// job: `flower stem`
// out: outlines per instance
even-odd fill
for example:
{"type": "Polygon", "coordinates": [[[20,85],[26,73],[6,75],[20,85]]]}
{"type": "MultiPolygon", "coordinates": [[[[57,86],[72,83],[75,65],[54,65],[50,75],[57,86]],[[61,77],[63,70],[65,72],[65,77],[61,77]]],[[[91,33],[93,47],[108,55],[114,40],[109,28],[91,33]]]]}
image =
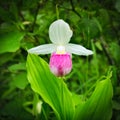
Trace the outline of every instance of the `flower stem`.
{"type": "Polygon", "coordinates": [[[59,19],[59,15],[58,4],[56,4],[56,13],[57,19],[59,19]]]}

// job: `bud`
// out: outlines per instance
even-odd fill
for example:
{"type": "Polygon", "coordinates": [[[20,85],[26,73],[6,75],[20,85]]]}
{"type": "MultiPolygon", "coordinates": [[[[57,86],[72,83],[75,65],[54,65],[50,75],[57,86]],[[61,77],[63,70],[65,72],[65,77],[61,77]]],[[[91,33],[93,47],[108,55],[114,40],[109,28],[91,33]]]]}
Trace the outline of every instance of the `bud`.
{"type": "Polygon", "coordinates": [[[50,64],[49,62],[51,72],[57,76],[61,77],[69,73],[70,73],[70,72],[72,68],[72,64],[71,55],[67,53],[63,54],[59,54],[53,53],[50,58],[50,64]]]}

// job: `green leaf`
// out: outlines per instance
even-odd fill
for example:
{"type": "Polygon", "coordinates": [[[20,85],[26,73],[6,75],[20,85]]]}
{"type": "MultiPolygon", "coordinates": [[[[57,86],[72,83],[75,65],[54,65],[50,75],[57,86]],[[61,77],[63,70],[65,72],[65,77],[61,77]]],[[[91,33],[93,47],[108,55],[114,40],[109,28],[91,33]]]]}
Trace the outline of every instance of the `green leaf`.
{"type": "Polygon", "coordinates": [[[1,65],[13,59],[14,55],[15,54],[7,53],[3,53],[5,54],[0,54],[0,65],[1,65]]]}
{"type": "Polygon", "coordinates": [[[93,93],[91,97],[84,103],[81,104],[77,106],[76,113],[76,119],[74,120],[89,120],[87,119],[92,120],[110,120],[112,113],[112,96],[113,94],[111,82],[109,78],[106,78],[108,79],[103,80],[97,84],[96,88],[93,93]]]}
{"type": "Polygon", "coordinates": [[[104,27],[106,25],[109,23],[110,17],[108,11],[105,9],[101,8],[100,10],[99,8],[99,16],[97,17],[100,23],[103,28],[103,32],[105,30],[104,27]]]}
{"type": "Polygon", "coordinates": [[[115,6],[115,7],[118,11],[119,13],[120,11],[120,0],[117,0],[115,6]]]}
{"type": "Polygon", "coordinates": [[[19,49],[20,45],[20,42],[24,36],[24,33],[16,31],[10,31],[12,32],[1,33],[0,36],[1,36],[0,40],[1,38],[0,43],[0,55],[1,53],[10,52],[14,52],[19,49]]]}
{"type": "Polygon", "coordinates": [[[25,63],[19,63],[17,64],[11,65],[8,69],[12,72],[14,72],[20,70],[26,70],[26,66],[25,63]]]}
{"type": "Polygon", "coordinates": [[[120,103],[114,100],[113,101],[113,109],[118,110],[120,110],[120,103]]]}
{"type": "Polygon", "coordinates": [[[42,97],[44,101],[50,105],[54,111],[56,115],[59,120],[73,120],[74,114],[74,105],[72,99],[72,94],[71,94],[63,80],[58,78],[51,73],[48,65],[43,59],[33,54],[29,54],[27,58],[27,65],[28,79],[31,85],[32,89],[36,92],[42,97]]]}
{"type": "Polygon", "coordinates": [[[12,82],[11,80],[11,85],[21,89],[24,89],[28,83],[28,81],[26,77],[26,72],[21,72],[23,73],[20,73],[15,76],[14,77],[12,82]]]}
{"type": "Polygon", "coordinates": [[[85,33],[85,35],[89,35],[89,37],[93,37],[91,38],[95,37],[100,34],[101,31],[102,33],[102,28],[99,22],[96,18],[89,19],[87,18],[83,18],[79,24],[80,30],[80,31],[85,33]]]}
{"type": "Polygon", "coordinates": [[[119,63],[120,59],[119,53],[120,51],[120,45],[116,42],[110,42],[112,43],[108,46],[110,46],[109,49],[112,56],[117,63],[119,63]]]}

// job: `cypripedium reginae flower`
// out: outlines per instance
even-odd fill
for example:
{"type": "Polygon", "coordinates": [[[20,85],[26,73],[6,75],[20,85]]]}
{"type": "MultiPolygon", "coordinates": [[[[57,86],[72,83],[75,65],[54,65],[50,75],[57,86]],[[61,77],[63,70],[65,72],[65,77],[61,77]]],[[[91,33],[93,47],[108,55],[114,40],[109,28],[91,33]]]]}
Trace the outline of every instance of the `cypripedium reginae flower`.
{"type": "Polygon", "coordinates": [[[51,54],[50,60],[49,64],[51,72],[57,76],[63,76],[69,73],[70,73],[71,69],[72,69],[72,65],[71,54],[83,55],[87,56],[93,54],[93,52],[92,51],[87,49],[80,45],[69,43],[71,36],[72,38],[73,33],[69,26],[70,25],[61,19],[59,19],[52,23],[49,28],[49,36],[52,43],[53,44],[46,44],[35,47],[28,50],[29,53],[40,54],[51,54]]]}

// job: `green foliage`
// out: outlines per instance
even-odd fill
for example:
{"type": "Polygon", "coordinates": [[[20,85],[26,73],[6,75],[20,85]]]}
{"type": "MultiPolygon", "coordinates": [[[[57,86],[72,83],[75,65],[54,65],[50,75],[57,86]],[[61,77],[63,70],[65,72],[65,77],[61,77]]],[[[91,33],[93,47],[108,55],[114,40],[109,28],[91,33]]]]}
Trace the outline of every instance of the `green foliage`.
{"type": "Polygon", "coordinates": [[[120,11],[120,0],[117,0],[115,6],[118,11],[119,13],[120,11]]]}
{"type": "Polygon", "coordinates": [[[86,120],[89,118],[92,120],[110,120],[112,113],[112,94],[113,96],[111,81],[110,82],[111,75],[112,74],[108,75],[106,79],[101,81],[98,83],[97,84],[96,88],[93,93],[91,97],[85,102],[80,99],[79,96],[73,96],[67,88],[63,80],[61,79],[56,78],[50,71],[48,66],[46,62],[37,56],[35,55],[29,54],[28,56],[27,63],[28,79],[31,85],[32,89],[36,92],[40,94],[44,101],[50,105],[53,109],[56,114],[57,118],[61,120],[86,120]],[[74,104],[72,100],[72,98],[74,100],[74,104]],[[76,105],[76,111],[75,108],[75,103],[76,105]],[[75,111],[75,117],[74,114],[74,109],[75,111]],[[103,116],[100,115],[102,114],[103,116]]]}
{"type": "Polygon", "coordinates": [[[23,38],[24,37],[24,33],[17,31],[19,32],[15,31],[10,31],[12,32],[2,33],[0,34],[1,38],[0,45],[1,45],[0,50],[0,55],[1,53],[10,52],[14,52],[20,48],[20,42],[23,38]]]}
{"type": "Polygon", "coordinates": [[[22,72],[23,73],[18,73],[20,74],[16,75],[16,77],[14,77],[12,83],[11,81],[11,86],[14,86],[21,89],[25,89],[26,85],[27,87],[28,82],[26,78],[26,73],[22,72]]]}
{"type": "Polygon", "coordinates": [[[112,87],[110,79],[111,76],[107,76],[107,78],[106,79],[101,81],[98,83],[97,84],[96,88],[93,93],[91,97],[85,102],[77,106],[76,114],[76,118],[74,119],[79,120],[77,119],[82,120],[88,120],[88,118],[92,120],[110,120],[110,119],[112,115],[112,96],[113,94],[112,87]]]}
{"type": "Polygon", "coordinates": [[[74,115],[74,105],[72,100],[72,96],[62,79],[59,79],[53,75],[50,71],[48,66],[46,62],[41,59],[39,59],[39,57],[35,55],[29,54],[28,56],[27,63],[28,79],[30,83],[32,88],[35,92],[39,93],[46,103],[47,103],[52,107],[55,112],[58,119],[62,120],[72,120],[74,115]]]}

